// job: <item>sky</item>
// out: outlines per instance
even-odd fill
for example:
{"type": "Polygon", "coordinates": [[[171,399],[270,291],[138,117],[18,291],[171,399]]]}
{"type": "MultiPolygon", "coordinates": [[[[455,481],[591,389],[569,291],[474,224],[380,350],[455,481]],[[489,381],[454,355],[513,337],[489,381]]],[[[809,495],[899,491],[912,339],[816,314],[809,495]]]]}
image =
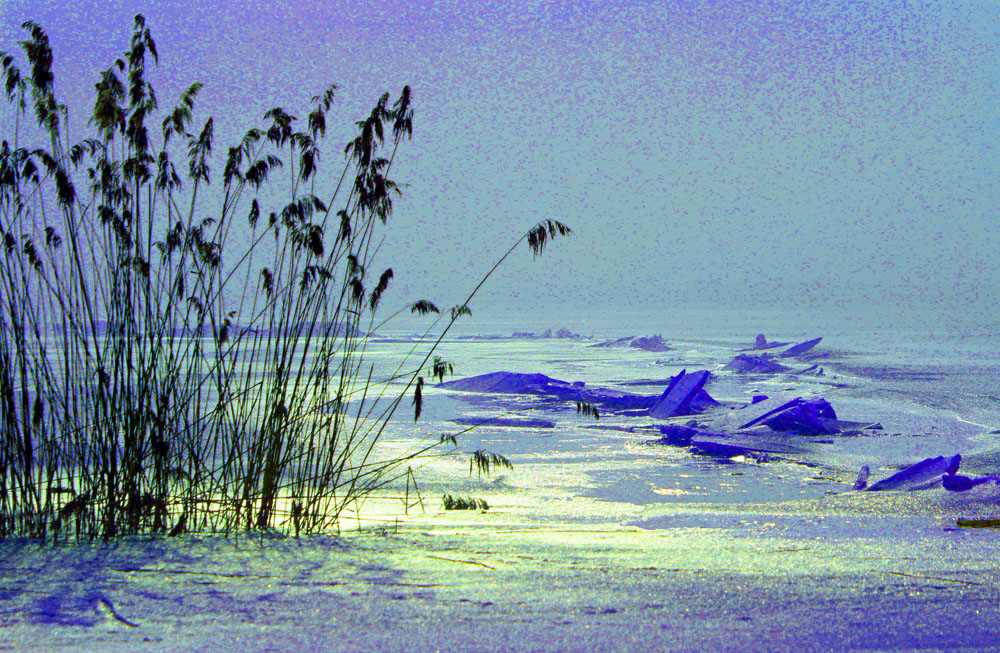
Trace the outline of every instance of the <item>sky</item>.
{"type": "Polygon", "coordinates": [[[493,276],[470,306],[475,311],[535,313],[568,317],[684,309],[791,310],[807,315],[868,315],[884,320],[1000,322],[1000,204],[1000,91],[1000,2],[813,1],[539,2],[303,2],[229,3],[38,1],[2,0],[3,47],[14,51],[21,21],[34,18],[47,30],[55,53],[56,88],[60,98],[90,100],[96,74],[127,46],[134,12],[144,13],[161,56],[154,82],[164,107],[194,80],[204,82],[199,108],[216,119],[217,145],[252,126],[274,105],[300,110],[329,83],[339,84],[325,158],[332,176],[352,128],[384,90],[396,96],[405,83],[414,88],[414,133],[393,164],[394,179],[408,184],[387,229],[379,260],[396,272],[385,301],[402,303],[426,297],[446,305],[458,303],[521,234],[541,219],[556,218],[574,229],[573,237],[556,243],[535,261],[525,247],[493,276]]]}

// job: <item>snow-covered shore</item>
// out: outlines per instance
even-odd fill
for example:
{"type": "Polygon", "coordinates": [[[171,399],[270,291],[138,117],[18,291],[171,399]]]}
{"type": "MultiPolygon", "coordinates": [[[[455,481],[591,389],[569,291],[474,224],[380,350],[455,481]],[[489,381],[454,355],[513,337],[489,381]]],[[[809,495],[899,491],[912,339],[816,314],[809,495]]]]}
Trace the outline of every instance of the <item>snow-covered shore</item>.
{"type": "Polygon", "coordinates": [[[654,507],[633,523],[551,524],[495,513],[442,513],[425,522],[323,539],[165,539],[52,549],[29,543],[3,543],[0,645],[15,650],[736,650],[821,650],[942,648],[993,649],[1000,641],[999,530],[956,527],[957,520],[990,517],[997,497],[985,492],[960,498],[939,489],[921,493],[850,494],[802,502],[734,505],[678,504],[654,507]]]}
{"type": "MultiPolygon", "coordinates": [[[[824,376],[742,375],[724,369],[740,341],[673,341],[667,353],[593,348],[574,340],[457,340],[442,347],[467,376],[513,367],[595,386],[658,392],[647,387],[684,369],[711,369],[710,393],[732,406],[761,393],[825,396],[844,420],[879,421],[884,429],[852,435],[807,436],[808,454],[785,457],[706,457],[660,442],[645,418],[611,413],[594,422],[566,407],[542,411],[554,429],[491,425],[461,435],[459,451],[486,449],[509,457],[516,469],[482,477],[469,473],[468,455],[430,459],[416,474],[424,502],[395,520],[410,486],[388,487],[386,501],[373,503],[336,538],[187,537],[54,547],[33,542],[0,542],[0,650],[527,650],[718,650],[995,649],[1000,646],[1000,487],[990,484],[955,493],[938,487],[918,492],[850,492],[858,467],[870,463],[874,480],[925,457],[963,453],[969,473],[996,473],[997,357],[991,343],[861,342],[870,349],[834,342],[816,358],[829,370],[824,376]],[[443,511],[441,494],[487,499],[489,511],[443,511]]],[[[387,436],[386,447],[404,449],[452,428],[452,420],[532,406],[523,395],[459,394],[429,387],[421,421],[415,426],[408,415],[387,436]]],[[[405,344],[385,343],[376,355],[395,361],[405,344]]]]}

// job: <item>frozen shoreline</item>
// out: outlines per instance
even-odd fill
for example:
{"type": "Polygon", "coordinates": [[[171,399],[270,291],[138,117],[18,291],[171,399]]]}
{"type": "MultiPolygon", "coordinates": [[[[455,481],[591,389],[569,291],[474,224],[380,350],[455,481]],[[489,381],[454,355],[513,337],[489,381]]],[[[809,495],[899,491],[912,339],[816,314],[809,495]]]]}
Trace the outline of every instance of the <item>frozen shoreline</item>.
{"type": "Polygon", "coordinates": [[[775,504],[658,506],[639,522],[655,530],[620,524],[544,524],[505,513],[442,513],[399,529],[303,540],[197,538],[51,549],[32,543],[3,543],[3,607],[0,643],[4,647],[91,650],[340,650],[844,650],[862,648],[995,648],[1000,617],[1000,570],[995,559],[1000,530],[955,528],[956,518],[992,515],[996,495],[962,498],[939,490],[926,493],[847,494],[821,500],[775,504]]]}
{"type": "MultiPolygon", "coordinates": [[[[919,492],[847,492],[860,464],[873,464],[873,478],[884,478],[900,465],[936,455],[967,454],[963,468],[996,473],[995,412],[972,381],[994,378],[996,352],[964,351],[962,358],[901,366],[899,351],[827,350],[827,377],[740,376],[721,369],[739,343],[730,340],[672,341],[674,349],[662,352],[587,347],[587,341],[465,339],[444,343],[446,356],[460,362],[463,377],[513,366],[559,378],[655,394],[645,379],[666,379],[683,368],[714,370],[708,391],[725,402],[746,402],[754,393],[785,392],[827,396],[843,419],[880,420],[886,429],[864,436],[815,438],[811,456],[795,461],[694,457],[686,448],[653,443],[659,435],[633,427],[644,420],[612,415],[586,421],[569,408],[526,413],[555,422],[553,429],[489,425],[462,435],[461,450],[495,450],[513,459],[516,470],[481,478],[469,474],[467,457],[439,458],[418,472],[426,511],[380,522],[374,506],[360,533],[308,538],[179,538],[53,548],[25,542],[0,542],[0,647],[88,650],[436,650],[821,650],[938,648],[991,649],[1000,641],[1000,529],[959,527],[959,520],[988,520],[1000,517],[1000,489],[992,484],[961,493],[936,488],[919,492]],[[488,499],[489,512],[443,511],[439,497],[444,493],[488,499]]],[[[404,418],[386,443],[402,449],[448,428],[449,421],[531,405],[523,396],[463,396],[429,387],[420,423],[404,418]]],[[[394,361],[405,344],[386,342],[376,355],[394,361]]]]}

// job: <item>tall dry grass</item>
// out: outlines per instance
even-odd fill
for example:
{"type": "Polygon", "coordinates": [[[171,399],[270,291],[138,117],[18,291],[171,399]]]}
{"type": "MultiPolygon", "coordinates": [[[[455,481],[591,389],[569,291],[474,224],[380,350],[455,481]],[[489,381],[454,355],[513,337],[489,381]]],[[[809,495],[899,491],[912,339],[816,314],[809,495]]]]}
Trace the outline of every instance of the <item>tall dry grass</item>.
{"type": "MultiPolygon", "coordinates": [[[[412,135],[413,113],[408,86],[391,105],[388,93],[380,97],[345,149],[346,165],[329,177],[321,174],[320,154],[336,86],[312,98],[305,122],[276,107],[225,153],[221,176],[213,167],[213,120],[195,121],[195,103],[201,84],[192,84],[166,112],[161,112],[146,67],[158,63],[156,46],[142,16],[137,16],[128,50],[99,76],[87,139],[69,142],[66,108],[56,100],[49,39],[39,25],[28,21],[18,57],[0,53],[13,130],[0,144],[0,402],[0,537],[107,537],[192,530],[226,533],[277,528],[295,534],[335,528],[341,512],[395,479],[411,474],[409,463],[448,440],[392,457],[379,456],[377,445],[396,410],[411,406],[419,419],[424,375],[442,377],[451,367],[433,353],[483,282],[461,304],[442,314],[430,300],[416,301],[401,310],[438,315],[418,352],[400,362],[394,378],[375,380],[365,355],[369,332],[384,320],[378,309],[394,273],[376,268],[377,241],[401,190],[389,177],[399,146],[412,135]]],[[[551,238],[570,232],[551,219],[533,227],[497,262],[497,266],[524,240],[537,255],[551,238]]],[[[478,451],[472,462],[496,466],[498,460],[478,451]]]]}

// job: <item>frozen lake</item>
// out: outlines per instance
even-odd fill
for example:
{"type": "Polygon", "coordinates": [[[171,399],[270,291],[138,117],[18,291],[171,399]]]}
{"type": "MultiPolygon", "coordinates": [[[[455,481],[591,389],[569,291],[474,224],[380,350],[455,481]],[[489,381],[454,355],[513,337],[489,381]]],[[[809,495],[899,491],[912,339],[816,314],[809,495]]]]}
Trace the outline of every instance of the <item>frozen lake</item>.
{"type": "MultiPolygon", "coordinates": [[[[413,466],[418,486],[397,481],[346,519],[340,537],[281,538],[158,537],[54,548],[17,540],[3,543],[0,646],[76,650],[225,650],[238,640],[253,649],[506,650],[737,650],[994,647],[997,600],[996,529],[962,526],[994,523],[1000,499],[995,485],[960,493],[936,487],[920,492],[849,492],[861,465],[869,465],[874,481],[924,458],[961,453],[966,474],[996,474],[1000,363],[992,334],[944,334],[762,329],[771,340],[798,342],[822,335],[824,339],[802,359],[780,359],[794,371],[817,365],[824,374],[739,374],[725,367],[739,350],[752,345],[757,329],[730,328],[699,332],[637,327],[587,331],[582,338],[509,338],[510,332],[532,329],[504,322],[488,329],[459,331],[436,352],[455,366],[454,379],[500,371],[537,373],[572,383],[655,396],[682,370],[711,372],[704,389],[721,404],[701,413],[663,420],[605,409],[598,421],[537,395],[458,392],[427,386],[420,420],[415,423],[408,397],[390,423],[381,452],[400,453],[455,434],[456,453],[426,457],[413,466]],[[842,421],[882,425],[853,434],[787,435],[799,454],[710,456],[661,442],[658,425],[674,421],[708,423],[761,395],[824,397],[842,421]],[[483,477],[470,473],[468,453],[479,449],[502,454],[515,466],[483,477]],[[660,334],[670,346],[666,351],[591,346],[608,339],[660,334]],[[489,511],[444,511],[441,498],[445,494],[486,500],[489,511]],[[469,430],[465,422],[496,417],[537,420],[530,427],[493,423],[469,430]]],[[[375,377],[391,374],[413,344],[406,331],[367,343],[375,377]]],[[[552,322],[547,328],[586,329],[552,322]]]]}
{"type": "MultiPolygon", "coordinates": [[[[659,395],[681,370],[711,372],[705,389],[720,405],[698,414],[664,420],[605,411],[599,420],[579,416],[573,403],[545,405],[552,397],[427,389],[422,417],[415,426],[407,412],[396,416],[390,439],[399,446],[416,446],[419,439],[457,433],[460,452],[484,449],[509,457],[516,469],[481,480],[462,472],[462,459],[432,461],[417,478],[432,501],[444,493],[482,496],[497,510],[545,506],[537,512],[582,519],[628,518],[658,504],[768,502],[818,498],[849,490],[863,465],[870,466],[872,482],[928,457],[963,454],[963,473],[994,474],[1000,442],[1000,340],[985,330],[969,333],[920,331],[895,332],[849,325],[827,331],[792,329],[797,320],[787,319],[784,330],[765,329],[769,341],[799,342],[823,335],[823,340],[801,357],[777,358],[790,372],[770,374],[740,374],[726,367],[737,353],[754,345],[755,330],[738,331],[729,320],[715,320],[724,327],[697,334],[636,326],[552,324],[535,327],[536,337],[563,327],[580,338],[510,337],[513,332],[529,332],[532,328],[500,321],[478,330],[471,326],[444,341],[437,353],[455,365],[453,379],[501,371],[540,374],[567,382],[652,396],[659,395]],[[662,444],[658,424],[707,422],[751,402],[758,395],[826,399],[841,420],[879,426],[846,434],[782,436],[804,452],[792,455],[703,456],[683,447],[662,444]],[[593,345],[626,335],[650,336],[661,333],[670,350],[648,351],[626,346],[598,347],[593,345]],[[499,416],[506,420],[531,419],[547,421],[543,428],[487,424],[466,432],[466,424],[499,416]],[[794,373],[815,366],[823,370],[805,374],[794,373]]],[[[388,366],[412,346],[401,337],[372,342],[367,353],[388,366]]]]}

